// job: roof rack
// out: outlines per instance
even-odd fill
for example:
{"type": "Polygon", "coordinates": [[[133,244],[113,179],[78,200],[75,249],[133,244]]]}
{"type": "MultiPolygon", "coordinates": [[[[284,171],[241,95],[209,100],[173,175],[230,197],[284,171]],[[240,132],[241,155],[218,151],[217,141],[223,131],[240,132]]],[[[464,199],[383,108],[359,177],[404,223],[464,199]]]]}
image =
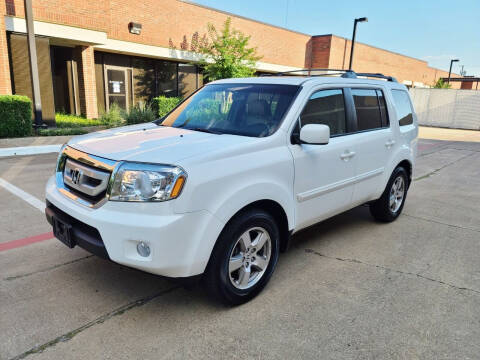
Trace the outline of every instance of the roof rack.
{"type": "Polygon", "coordinates": [[[275,76],[292,75],[312,77],[315,76],[335,76],[339,75],[343,78],[351,78],[366,77],[384,79],[388,81],[394,82],[398,82],[395,78],[391,76],[387,76],[380,73],[357,73],[353,70],[339,69],[317,68],[313,68],[311,69],[300,69],[274,73],[268,74],[263,74],[260,76],[275,76]],[[323,72],[319,74],[312,74],[312,72],[319,72],[323,72]],[[298,74],[302,72],[304,74],[298,74]]]}

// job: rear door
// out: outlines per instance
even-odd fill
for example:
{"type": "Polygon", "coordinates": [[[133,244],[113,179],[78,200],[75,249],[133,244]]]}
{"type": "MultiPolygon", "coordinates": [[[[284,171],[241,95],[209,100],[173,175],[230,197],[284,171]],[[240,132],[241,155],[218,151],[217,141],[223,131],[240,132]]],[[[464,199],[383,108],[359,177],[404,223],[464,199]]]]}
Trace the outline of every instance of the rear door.
{"type": "Polygon", "coordinates": [[[353,102],[356,127],[356,133],[352,136],[352,140],[356,149],[356,183],[352,200],[352,204],[359,204],[376,198],[380,196],[384,189],[384,175],[386,167],[393,155],[396,146],[394,134],[390,125],[384,93],[383,89],[371,87],[355,87],[350,89],[353,102]]]}

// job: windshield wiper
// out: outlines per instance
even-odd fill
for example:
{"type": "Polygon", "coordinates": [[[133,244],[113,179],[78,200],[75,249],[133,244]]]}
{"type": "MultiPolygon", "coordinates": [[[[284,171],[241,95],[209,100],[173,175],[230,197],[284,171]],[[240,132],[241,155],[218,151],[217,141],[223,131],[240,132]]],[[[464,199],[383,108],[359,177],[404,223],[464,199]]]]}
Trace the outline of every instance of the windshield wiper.
{"type": "Polygon", "coordinates": [[[191,130],[201,132],[209,133],[219,135],[223,134],[220,132],[205,128],[194,127],[192,128],[186,128],[184,129],[191,130]]]}

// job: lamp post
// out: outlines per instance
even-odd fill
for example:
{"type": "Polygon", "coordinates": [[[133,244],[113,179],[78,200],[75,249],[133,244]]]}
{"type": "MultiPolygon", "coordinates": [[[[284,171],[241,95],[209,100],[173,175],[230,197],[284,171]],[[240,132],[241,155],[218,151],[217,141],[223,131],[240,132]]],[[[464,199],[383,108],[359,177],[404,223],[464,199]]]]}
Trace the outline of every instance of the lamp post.
{"type": "Polygon", "coordinates": [[[354,48],[356,32],[357,23],[360,22],[368,22],[368,18],[367,17],[364,17],[360,18],[356,18],[354,21],[354,25],[352,39],[351,49],[349,65],[349,70],[352,70],[352,64],[353,60],[354,48]]]}
{"type": "Polygon", "coordinates": [[[458,62],[461,60],[457,59],[452,59],[450,63],[449,73],[447,81],[447,84],[449,84],[451,75],[451,73],[453,62],[458,62]]]}

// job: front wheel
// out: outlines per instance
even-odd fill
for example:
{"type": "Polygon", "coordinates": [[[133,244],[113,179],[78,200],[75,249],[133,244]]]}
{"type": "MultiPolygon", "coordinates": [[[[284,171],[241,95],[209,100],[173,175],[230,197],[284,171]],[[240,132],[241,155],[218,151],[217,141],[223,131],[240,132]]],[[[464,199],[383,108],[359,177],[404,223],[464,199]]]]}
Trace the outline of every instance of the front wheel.
{"type": "Polygon", "coordinates": [[[384,222],[392,222],[399,216],[403,208],[407,194],[408,186],[408,175],[406,171],[403,167],[397,167],[392,174],[384,192],[380,198],[374,202],[370,204],[370,211],[375,219],[384,222]]]}
{"type": "Polygon", "coordinates": [[[226,304],[235,305],[247,302],[254,297],[265,287],[275,268],[279,254],[279,230],[274,218],[268,213],[259,209],[252,209],[237,216],[228,223],[220,236],[214,249],[206,271],[204,279],[209,293],[215,298],[226,304]]]}

